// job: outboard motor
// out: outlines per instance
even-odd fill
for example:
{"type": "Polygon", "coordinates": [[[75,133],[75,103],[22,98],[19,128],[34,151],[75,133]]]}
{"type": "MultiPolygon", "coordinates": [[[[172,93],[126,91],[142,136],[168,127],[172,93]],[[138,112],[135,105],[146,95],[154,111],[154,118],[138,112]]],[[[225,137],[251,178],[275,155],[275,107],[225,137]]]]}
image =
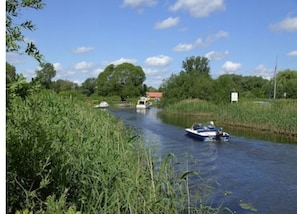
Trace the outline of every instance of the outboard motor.
{"type": "Polygon", "coordinates": [[[219,140],[217,141],[221,140],[222,135],[223,137],[223,132],[221,128],[217,130],[216,135],[216,140],[219,140]]]}

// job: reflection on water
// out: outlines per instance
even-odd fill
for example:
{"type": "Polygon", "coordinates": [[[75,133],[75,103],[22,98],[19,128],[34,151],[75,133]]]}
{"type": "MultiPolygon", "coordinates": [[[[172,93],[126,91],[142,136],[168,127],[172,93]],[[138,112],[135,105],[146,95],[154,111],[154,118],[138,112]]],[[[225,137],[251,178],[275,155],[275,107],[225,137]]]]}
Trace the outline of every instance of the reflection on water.
{"type": "Polygon", "coordinates": [[[145,114],[147,109],[141,109],[137,108],[136,111],[136,112],[141,114],[145,114]]]}

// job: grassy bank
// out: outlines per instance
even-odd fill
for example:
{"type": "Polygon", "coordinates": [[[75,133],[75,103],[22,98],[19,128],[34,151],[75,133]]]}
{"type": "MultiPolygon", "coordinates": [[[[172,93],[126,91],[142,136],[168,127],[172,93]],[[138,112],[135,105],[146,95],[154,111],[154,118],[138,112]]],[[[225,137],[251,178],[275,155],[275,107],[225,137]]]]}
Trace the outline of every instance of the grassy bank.
{"type": "Polygon", "coordinates": [[[11,100],[7,110],[6,133],[7,169],[7,213],[13,213],[17,210],[26,210],[33,213],[181,213],[185,210],[195,213],[217,213],[218,209],[205,206],[196,207],[199,196],[196,201],[191,200],[187,184],[188,176],[193,173],[186,171],[180,175],[176,175],[173,170],[173,155],[169,154],[160,164],[155,164],[153,158],[154,154],[153,149],[144,146],[141,136],[136,136],[134,130],[125,127],[123,123],[104,111],[94,109],[92,105],[78,101],[70,97],[65,98],[50,92],[43,92],[30,95],[24,100],[18,97],[11,100]]]}
{"type": "Polygon", "coordinates": [[[212,103],[200,100],[185,100],[178,103],[168,106],[162,110],[164,113],[168,113],[190,115],[200,115],[208,117],[223,124],[228,124],[241,127],[257,129],[274,133],[288,135],[297,137],[297,100],[279,100],[267,102],[248,101],[244,101],[237,103],[221,104],[217,105],[212,103]]]}

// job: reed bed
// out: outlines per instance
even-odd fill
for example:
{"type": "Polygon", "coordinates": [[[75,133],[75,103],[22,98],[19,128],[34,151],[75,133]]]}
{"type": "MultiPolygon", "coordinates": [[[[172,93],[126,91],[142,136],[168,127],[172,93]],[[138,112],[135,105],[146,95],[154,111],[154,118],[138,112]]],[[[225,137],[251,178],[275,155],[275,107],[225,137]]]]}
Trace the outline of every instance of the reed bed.
{"type": "Polygon", "coordinates": [[[265,131],[297,137],[297,100],[281,100],[266,102],[245,101],[237,103],[223,104],[218,105],[208,102],[200,100],[186,100],[162,109],[164,113],[169,113],[191,115],[198,115],[207,116],[221,123],[239,126],[247,128],[252,128],[265,131]]]}
{"type": "Polygon", "coordinates": [[[28,97],[24,100],[16,98],[11,101],[11,105],[7,112],[6,142],[7,146],[7,213],[14,213],[20,211],[38,213],[184,213],[186,209],[192,213],[218,213],[219,209],[201,205],[197,207],[197,201],[188,201],[189,193],[186,181],[190,173],[186,171],[181,175],[175,175],[173,168],[173,155],[169,154],[164,160],[156,164],[153,159],[153,149],[144,145],[141,136],[136,135],[134,130],[128,128],[120,121],[113,117],[108,113],[91,107],[84,103],[76,101],[70,98],[60,97],[50,92],[42,92],[28,97]]]}

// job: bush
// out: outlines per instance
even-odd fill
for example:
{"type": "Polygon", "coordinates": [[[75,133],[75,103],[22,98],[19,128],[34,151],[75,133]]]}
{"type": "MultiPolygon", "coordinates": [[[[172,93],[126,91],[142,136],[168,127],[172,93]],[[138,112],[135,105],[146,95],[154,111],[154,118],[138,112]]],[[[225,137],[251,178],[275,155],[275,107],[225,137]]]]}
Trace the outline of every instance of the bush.
{"type": "Polygon", "coordinates": [[[35,93],[23,99],[16,97],[10,100],[11,105],[7,110],[7,126],[6,130],[7,156],[7,213],[14,213],[19,210],[24,210],[18,213],[49,213],[53,212],[68,213],[76,213],[76,210],[86,213],[177,213],[179,209],[184,210],[183,204],[187,204],[184,195],[185,191],[181,183],[185,181],[184,176],[180,179],[173,175],[169,155],[156,172],[152,157],[151,150],[144,147],[141,137],[135,135],[133,131],[124,126],[122,122],[118,121],[107,112],[94,109],[85,103],[60,96],[52,92],[46,92],[35,93]]]}

